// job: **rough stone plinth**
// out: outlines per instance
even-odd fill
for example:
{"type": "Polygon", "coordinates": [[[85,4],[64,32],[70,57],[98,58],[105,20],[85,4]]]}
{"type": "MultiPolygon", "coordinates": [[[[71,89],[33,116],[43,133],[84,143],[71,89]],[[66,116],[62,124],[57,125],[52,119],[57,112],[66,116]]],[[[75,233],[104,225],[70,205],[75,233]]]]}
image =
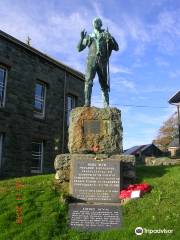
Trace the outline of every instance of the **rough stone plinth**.
{"type": "Polygon", "coordinates": [[[93,152],[93,148],[95,147],[97,153],[102,153],[117,154],[122,153],[122,135],[121,112],[116,108],[109,108],[83,107],[79,107],[72,110],[70,115],[69,138],[68,147],[70,153],[89,153],[93,152]]]}

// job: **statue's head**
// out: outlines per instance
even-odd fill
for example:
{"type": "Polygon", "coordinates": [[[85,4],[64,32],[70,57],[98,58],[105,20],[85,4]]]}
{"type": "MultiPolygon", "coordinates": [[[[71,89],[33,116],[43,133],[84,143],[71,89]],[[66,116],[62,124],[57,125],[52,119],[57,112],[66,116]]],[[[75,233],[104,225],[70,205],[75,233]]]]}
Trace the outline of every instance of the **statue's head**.
{"type": "Polygon", "coordinates": [[[102,26],[102,20],[101,19],[97,17],[98,18],[94,18],[93,21],[93,27],[98,30],[100,30],[102,26]]]}

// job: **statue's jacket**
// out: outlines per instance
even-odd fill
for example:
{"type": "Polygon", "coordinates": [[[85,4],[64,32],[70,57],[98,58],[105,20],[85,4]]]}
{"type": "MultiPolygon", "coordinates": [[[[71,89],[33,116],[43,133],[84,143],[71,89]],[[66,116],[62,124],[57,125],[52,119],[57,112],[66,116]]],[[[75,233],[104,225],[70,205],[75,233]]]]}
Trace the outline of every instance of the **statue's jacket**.
{"type": "Polygon", "coordinates": [[[102,29],[98,37],[94,32],[90,34],[85,37],[82,43],[84,48],[85,47],[88,46],[89,48],[89,50],[87,60],[87,66],[90,67],[94,67],[98,64],[101,64],[106,65],[111,54],[112,50],[113,50],[117,51],[119,48],[117,43],[113,37],[106,31],[102,29]]]}

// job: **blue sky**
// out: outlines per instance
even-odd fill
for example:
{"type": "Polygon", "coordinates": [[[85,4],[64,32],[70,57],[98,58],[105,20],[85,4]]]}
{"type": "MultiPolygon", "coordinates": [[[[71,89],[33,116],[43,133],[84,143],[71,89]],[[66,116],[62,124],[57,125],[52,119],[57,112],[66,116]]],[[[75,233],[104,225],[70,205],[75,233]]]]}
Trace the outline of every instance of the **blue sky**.
{"type": "MultiPolygon", "coordinates": [[[[80,35],[80,31],[84,28],[90,33],[92,30],[92,19],[97,16],[102,17],[104,29],[108,26],[109,30],[119,43],[120,51],[112,54],[110,62],[111,82],[110,105],[121,109],[124,132],[124,147],[125,149],[134,145],[150,143],[156,136],[159,128],[162,124],[176,109],[168,104],[168,99],[176,92],[180,89],[180,43],[180,0],[106,0],[101,1],[79,0],[1,0],[0,13],[0,29],[23,41],[29,36],[31,37],[31,45],[43,52],[83,72],[85,69],[85,62],[87,50],[80,53],[77,52],[76,48],[80,35]],[[135,107],[137,106],[151,106],[149,107],[135,107]]],[[[102,107],[100,88],[96,78],[94,82],[92,101],[94,106],[102,107]]]]}

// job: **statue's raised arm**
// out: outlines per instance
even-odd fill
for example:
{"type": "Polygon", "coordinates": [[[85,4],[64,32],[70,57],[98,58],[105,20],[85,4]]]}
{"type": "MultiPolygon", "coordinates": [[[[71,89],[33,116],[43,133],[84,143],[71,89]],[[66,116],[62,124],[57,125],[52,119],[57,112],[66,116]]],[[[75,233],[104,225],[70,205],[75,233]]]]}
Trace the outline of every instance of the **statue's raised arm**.
{"type": "Polygon", "coordinates": [[[88,44],[88,42],[89,36],[88,36],[86,31],[84,30],[86,29],[82,30],[80,36],[80,40],[77,46],[77,48],[79,52],[85,49],[88,44]]]}

